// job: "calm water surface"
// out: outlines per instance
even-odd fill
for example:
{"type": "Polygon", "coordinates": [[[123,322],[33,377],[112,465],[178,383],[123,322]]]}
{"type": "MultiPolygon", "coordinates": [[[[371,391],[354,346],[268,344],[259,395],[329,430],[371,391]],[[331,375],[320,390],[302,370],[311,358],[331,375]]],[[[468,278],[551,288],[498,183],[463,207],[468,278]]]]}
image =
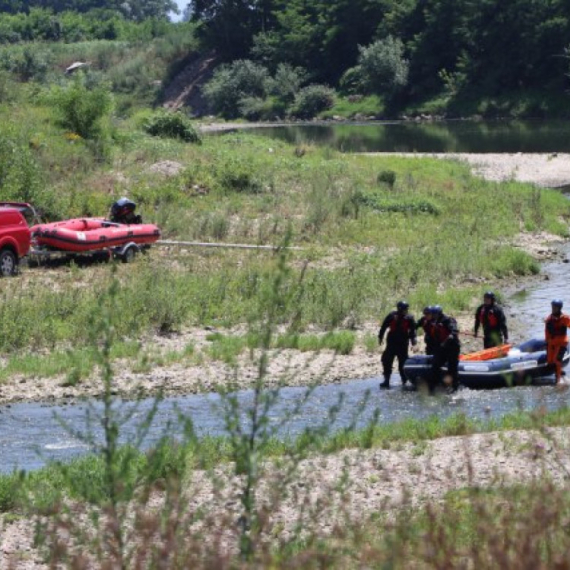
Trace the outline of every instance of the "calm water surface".
{"type": "Polygon", "coordinates": [[[466,121],[416,122],[380,122],[372,124],[356,124],[306,125],[258,128],[253,131],[262,136],[283,140],[295,144],[313,144],[332,147],[345,152],[431,152],[502,153],[531,153],[570,152],[570,121],[466,121]]]}

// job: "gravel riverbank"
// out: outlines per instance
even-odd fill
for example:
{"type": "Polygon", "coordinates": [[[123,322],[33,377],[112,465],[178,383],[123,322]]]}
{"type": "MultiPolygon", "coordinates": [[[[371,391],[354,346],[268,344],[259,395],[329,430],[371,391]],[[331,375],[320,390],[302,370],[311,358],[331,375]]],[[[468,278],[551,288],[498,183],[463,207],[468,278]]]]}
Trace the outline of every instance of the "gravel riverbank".
{"type": "Polygon", "coordinates": [[[384,156],[391,155],[420,158],[431,157],[441,159],[464,161],[471,166],[473,174],[491,181],[506,181],[513,180],[532,183],[538,186],[556,188],[570,186],[570,154],[558,153],[491,153],[479,154],[457,153],[364,153],[371,156],[379,155],[384,156]]]}

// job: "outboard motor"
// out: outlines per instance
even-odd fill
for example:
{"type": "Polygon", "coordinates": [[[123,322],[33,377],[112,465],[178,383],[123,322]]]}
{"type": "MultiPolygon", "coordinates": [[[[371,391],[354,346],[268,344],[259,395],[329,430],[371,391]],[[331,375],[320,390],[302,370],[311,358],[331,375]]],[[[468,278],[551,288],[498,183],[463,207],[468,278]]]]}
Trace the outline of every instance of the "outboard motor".
{"type": "Polygon", "coordinates": [[[141,224],[142,220],[141,216],[134,213],[136,206],[134,202],[125,197],[123,197],[116,201],[112,206],[110,212],[110,221],[114,223],[125,224],[141,224]]]}

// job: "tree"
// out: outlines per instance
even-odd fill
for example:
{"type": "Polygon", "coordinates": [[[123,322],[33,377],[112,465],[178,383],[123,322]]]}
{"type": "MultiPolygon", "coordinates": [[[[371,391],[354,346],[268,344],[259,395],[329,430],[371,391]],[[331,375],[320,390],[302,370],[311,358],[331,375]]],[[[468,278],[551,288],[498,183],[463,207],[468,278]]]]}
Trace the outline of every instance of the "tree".
{"type": "Polygon", "coordinates": [[[404,50],[403,43],[399,39],[389,36],[384,40],[380,40],[366,47],[359,46],[360,55],[358,60],[361,79],[364,87],[368,92],[380,94],[386,93],[391,94],[400,90],[407,84],[409,65],[403,54],[404,50]]]}

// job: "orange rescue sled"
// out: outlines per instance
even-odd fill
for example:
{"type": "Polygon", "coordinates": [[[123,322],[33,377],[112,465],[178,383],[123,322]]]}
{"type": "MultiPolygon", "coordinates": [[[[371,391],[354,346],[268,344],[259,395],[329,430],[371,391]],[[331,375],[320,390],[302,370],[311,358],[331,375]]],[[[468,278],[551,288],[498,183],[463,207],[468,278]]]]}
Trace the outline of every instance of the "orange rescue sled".
{"type": "Polygon", "coordinates": [[[460,360],[465,361],[484,361],[498,358],[502,358],[507,356],[509,351],[512,347],[512,344],[504,344],[498,346],[486,349],[476,352],[460,356],[460,360]]]}

